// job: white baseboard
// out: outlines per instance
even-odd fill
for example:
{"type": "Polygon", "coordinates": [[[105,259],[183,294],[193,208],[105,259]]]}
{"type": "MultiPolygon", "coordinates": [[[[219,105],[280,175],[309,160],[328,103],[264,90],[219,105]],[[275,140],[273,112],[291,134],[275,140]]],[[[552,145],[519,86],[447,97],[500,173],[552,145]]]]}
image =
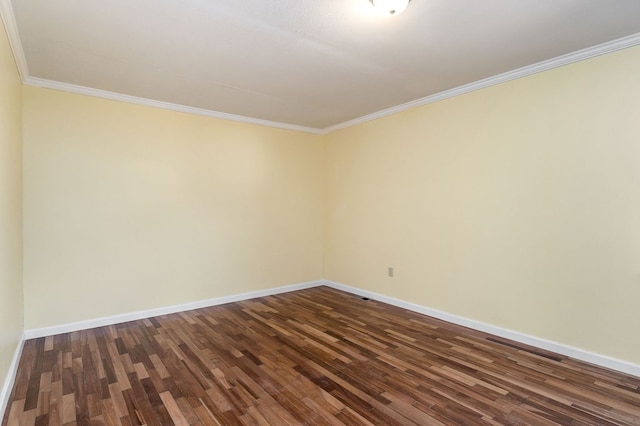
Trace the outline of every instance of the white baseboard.
{"type": "Polygon", "coordinates": [[[420,305],[339,283],[325,280],[323,285],[379,301],[455,324],[515,341],[583,361],[599,366],[634,376],[640,377],[640,365],[584,350],[560,343],[522,333],[474,320],[440,311],[420,305]]]}
{"type": "Polygon", "coordinates": [[[25,335],[26,339],[37,338],[75,331],[110,325],[162,315],[175,313],[245,300],[288,292],[324,285],[324,281],[320,280],[267,289],[227,296],[152,309],[92,319],[49,327],[25,330],[25,335]]]}
{"type": "Polygon", "coordinates": [[[23,340],[16,352],[7,381],[11,380],[10,384],[5,383],[1,396],[0,403],[6,404],[9,395],[4,392],[10,392],[24,340],[109,325],[190,310],[305,289],[323,285],[361,296],[366,297],[462,326],[494,335],[556,353],[589,363],[635,376],[640,378],[640,365],[584,350],[560,343],[448,313],[413,303],[339,283],[326,280],[318,280],[309,282],[284,286],[251,292],[159,308],[93,319],[43,328],[25,330],[23,340]]]}
{"type": "Polygon", "coordinates": [[[8,408],[7,405],[16,377],[20,359],[26,338],[23,332],[21,339],[17,345],[5,379],[2,387],[0,390],[0,422],[8,408]]]}

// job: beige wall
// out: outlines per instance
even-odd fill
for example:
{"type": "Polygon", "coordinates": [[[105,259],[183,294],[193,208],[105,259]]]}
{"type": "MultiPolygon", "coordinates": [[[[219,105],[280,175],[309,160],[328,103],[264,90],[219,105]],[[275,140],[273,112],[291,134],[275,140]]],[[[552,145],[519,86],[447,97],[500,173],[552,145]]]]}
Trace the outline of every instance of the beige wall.
{"type": "Polygon", "coordinates": [[[322,275],[323,193],[323,140],[321,136],[232,122],[27,86],[23,87],[24,119],[25,324],[27,329],[43,327],[195,301],[320,279],[322,275]]]}
{"type": "Polygon", "coordinates": [[[10,364],[23,332],[22,246],[22,149],[21,126],[21,83],[1,19],[0,21],[0,390],[5,382],[10,364]]]}
{"type": "Polygon", "coordinates": [[[640,48],[632,48],[450,99],[324,136],[247,125],[31,87],[23,87],[24,153],[25,327],[38,328],[319,279],[324,278],[594,352],[640,363],[640,340],[631,338],[640,324],[636,313],[640,292],[640,86],[640,48]],[[388,265],[395,267],[396,277],[386,277],[388,265]]]}
{"type": "Polygon", "coordinates": [[[446,100],[330,134],[327,145],[325,264],[325,278],[454,314],[640,364],[638,301],[640,297],[640,58],[640,46],[446,100]],[[395,278],[387,278],[387,266],[395,267],[395,278]]]}

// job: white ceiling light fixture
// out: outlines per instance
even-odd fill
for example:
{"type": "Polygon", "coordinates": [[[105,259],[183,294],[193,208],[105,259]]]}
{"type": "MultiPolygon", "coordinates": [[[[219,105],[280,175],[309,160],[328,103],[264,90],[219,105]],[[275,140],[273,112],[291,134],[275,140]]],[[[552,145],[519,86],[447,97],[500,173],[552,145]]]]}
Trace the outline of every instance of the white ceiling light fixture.
{"type": "Polygon", "coordinates": [[[403,12],[407,7],[410,0],[370,0],[374,7],[382,14],[389,16],[394,16],[399,14],[403,12]]]}

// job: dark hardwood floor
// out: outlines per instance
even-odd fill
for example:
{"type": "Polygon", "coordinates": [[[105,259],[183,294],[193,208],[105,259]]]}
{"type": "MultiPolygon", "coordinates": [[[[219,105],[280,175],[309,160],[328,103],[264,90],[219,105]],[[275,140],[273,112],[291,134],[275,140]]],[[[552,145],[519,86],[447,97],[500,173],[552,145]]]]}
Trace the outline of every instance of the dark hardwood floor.
{"type": "Polygon", "coordinates": [[[503,425],[640,425],[640,379],[497,338],[374,301],[365,300],[324,286],[296,292],[27,341],[2,425],[323,425],[442,425],[498,424],[503,425]]]}

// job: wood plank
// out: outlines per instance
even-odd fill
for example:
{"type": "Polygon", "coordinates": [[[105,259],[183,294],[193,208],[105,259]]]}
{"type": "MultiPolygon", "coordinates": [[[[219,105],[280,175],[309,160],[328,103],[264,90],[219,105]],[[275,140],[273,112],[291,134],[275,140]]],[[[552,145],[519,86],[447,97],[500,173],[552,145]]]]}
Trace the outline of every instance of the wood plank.
{"type": "Polygon", "coordinates": [[[529,424],[640,425],[640,378],[607,370],[559,355],[457,326],[372,300],[366,302],[352,295],[322,286],[305,290],[26,341],[2,426],[27,425],[228,425],[364,425],[381,424],[390,425],[529,424]]]}

